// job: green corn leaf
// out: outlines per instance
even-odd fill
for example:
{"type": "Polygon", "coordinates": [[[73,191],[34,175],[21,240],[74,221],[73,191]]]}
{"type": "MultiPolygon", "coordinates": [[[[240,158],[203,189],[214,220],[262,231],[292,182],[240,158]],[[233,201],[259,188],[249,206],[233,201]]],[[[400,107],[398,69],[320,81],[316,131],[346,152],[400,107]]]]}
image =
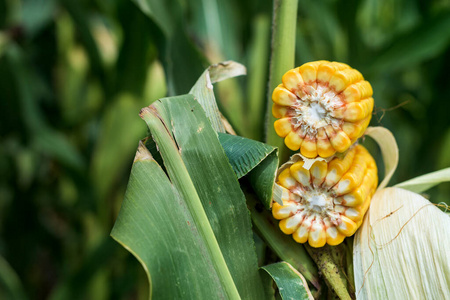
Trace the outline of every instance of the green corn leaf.
{"type": "Polygon", "coordinates": [[[142,144],[133,168],[125,200],[112,234],[117,240],[138,257],[149,275],[152,287],[152,295],[169,299],[182,297],[214,299],[224,297],[234,298],[239,296],[245,299],[260,299],[265,296],[257,269],[257,260],[252,235],[250,220],[244,197],[233,171],[214,131],[202,108],[191,94],[157,101],[149,108],[143,110],[141,114],[148,124],[163,159],[169,178],[142,144]]]}
{"type": "MultiPolygon", "coordinates": [[[[255,193],[266,209],[270,209],[272,198],[273,189],[278,163],[278,154],[275,148],[269,145],[248,139],[242,137],[219,133],[219,139],[232,166],[238,178],[247,176],[252,187],[255,193]]],[[[319,282],[317,269],[303,246],[297,243],[290,237],[281,233],[276,222],[267,210],[262,209],[257,209],[257,203],[255,198],[250,194],[246,194],[247,199],[250,210],[253,223],[260,235],[274,252],[282,259],[289,262],[297,268],[303,275],[309,281],[317,288],[319,288],[319,282]]]]}
{"type": "Polygon", "coordinates": [[[14,80],[18,87],[19,95],[18,100],[20,103],[21,109],[20,113],[24,123],[31,135],[33,147],[39,151],[50,155],[62,164],[70,167],[76,170],[82,170],[85,166],[85,162],[79,152],[64,134],[49,126],[41,109],[38,105],[38,94],[34,90],[38,81],[38,75],[31,70],[27,64],[28,62],[21,48],[14,44],[8,47],[6,54],[7,59],[10,65],[14,80]]]}
{"type": "Polygon", "coordinates": [[[0,256],[0,296],[5,299],[18,300],[23,300],[27,299],[26,295],[21,282],[18,276],[14,270],[2,256],[0,256]]]}
{"type": "Polygon", "coordinates": [[[88,55],[89,56],[90,66],[93,71],[98,77],[104,89],[108,91],[107,73],[106,73],[104,64],[102,60],[100,51],[98,46],[93,36],[92,29],[89,24],[90,24],[89,20],[84,12],[78,4],[78,1],[72,0],[61,0],[61,4],[67,11],[70,15],[76,25],[77,31],[81,40],[85,47],[88,55]]]}
{"type": "MultiPolygon", "coordinates": [[[[107,108],[100,124],[101,131],[94,150],[91,168],[92,179],[96,186],[98,195],[100,199],[104,200],[113,185],[117,180],[117,175],[122,174],[124,169],[130,162],[136,146],[136,141],[145,136],[146,132],[145,124],[137,117],[139,110],[139,103],[137,99],[126,94],[122,94],[107,108]]],[[[101,207],[105,204],[102,202],[101,207]]]]}
{"type": "Polygon", "coordinates": [[[435,56],[446,49],[450,41],[450,14],[448,11],[428,20],[410,32],[396,39],[394,43],[381,52],[377,59],[372,60],[368,69],[372,71],[379,72],[397,70],[408,67],[414,64],[420,63],[435,56]]]}
{"type": "Polygon", "coordinates": [[[163,41],[158,41],[157,46],[160,52],[166,75],[169,95],[177,95],[187,93],[194,84],[196,78],[198,78],[202,72],[206,61],[205,57],[201,54],[191,41],[186,33],[186,27],[183,21],[183,7],[178,0],[161,1],[157,0],[133,0],[146,16],[150,18],[157,26],[161,32],[154,32],[153,36],[163,35],[163,41]]]}
{"type": "Polygon", "coordinates": [[[147,274],[149,281],[151,297],[163,299],[174,299],[183,297],[192,298],[204,297],[209,298],[216,298],[225,297],[226,293],[215,270],[212,258],[186,205],[183,198],[171,183],[164,172],[152,158],[148,151],[141,146],[138,151],[132,170],[126,195],[118,218],[112,232],[112,236],[139,260],[147,274]],[[210,283],[205,286],[201,281],[210,283]]]}
{"type": "MultiPolygon", "coordinates": [[[[222,133],[218,133],[218,138],[233,169],[238,179],[247,176],[252,187],[257,196],[267,209],[269,209],[272,198],[275,177],[278,164],[278,156],[276,148],[266,144],[256,141],[238,136],[222,133]]],[[[151,139],[146,139],[144,144],[152,154],[153,158],[159,163],[163,163],[155,142],[151,139]]]]}
{"type": "Polygon", "coordinates": [[[105,267],[113,263],[117,258],[118,246],[113,240],[106,236],[104,236],[95,247],[93,247],[79,264],[77,270],[74,272],[69,273],[65,276],[61,276],[56,286],[52,290],[51,295],[46,299],[53,300],[63,300],[67,299],[76,300],[81,300],[86,298],[89,293],[89,288],[94,278],[106,269],[105,267]]]}
{"type": "Polygon", "coordinates": [[[278,289],[282,299],[286,300],[290,299],[303,300],[309,300],[314,299],[312,296],[305,279],[300,273],[287,262],[281,262],[261,267],[272,277],[278,287],[278,289]]]}
{"type": "Polygon", "coordinates": [[[450,182],[450,168],[446,168],[441,170],[426,174],[406,181],[395,185],[396,187],[408,190],[417,193],[421,193],[443,182],[450,182]]]}
{"type": "Polygon", "coordinates": [[[222,122],[221,116],[214,94],[212,84],[229,78],[246,74],[245,66],[242,65],[233,61],[227,61],[221,63],[209,66],[203,73],[192,88],[189,93],[195,96],[196,100],[201,104],[214,129],[219,132],[225,132],[225,128],[222,122]]]}
{"type": "Polygon", "coordinates": [[[238,178],[248,175],[249,180],[257,196],[268,210],[271,205],[273,189],[278,163],[278,154],[276,148],[266,144],[242,137],[225,134],[219,134],[219,139],[232,166],[238,178]]]}
{"type": "Polygon", "coordinates": [[[179,3],[181,1],[175,0],[163,1],[163,2],[155,0],[133,0],[141,10],[157,24],[162,30],[166,35],[172,35],[175,30],[175,25],[178,21],[177,18],[181,16],[181,11],[179,3]]]}

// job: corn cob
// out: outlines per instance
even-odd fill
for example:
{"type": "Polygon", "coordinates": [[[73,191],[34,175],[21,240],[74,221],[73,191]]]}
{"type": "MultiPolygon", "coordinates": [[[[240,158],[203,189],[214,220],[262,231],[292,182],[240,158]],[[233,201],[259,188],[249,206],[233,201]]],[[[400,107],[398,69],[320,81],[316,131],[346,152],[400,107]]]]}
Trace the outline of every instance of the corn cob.
{"type": "Polygon", "coordinates": [[[372,96],[373,92],[370,83],[365,81],[361,73],[345,64],[336,62],[317,61],[305,64],[284,74],[282,78],[282,84],[278,85],[273,92],[272,97],[273,103],[272,112],[275,118],[279,119],[274,124],[276,133],[281,137],[285,138],[285,143],[288,148],[295,151],[299,150],[302,155],[308,158],[323,157],[329,157],[337,153],[343,153],[362,135],[370,122],[374,103],[372,96]]]}
{"type": "Polygon", "coordinates": [[[333,245],[338,245],[347,237],[353,235],[362,222],[363,217],[369,206],[371,198],[375,191],[378,183],[377,168],[374,160],[367,150],[361,145],[355,145],[342,157],[336,157],[329,161],[315,161],[309,170],[303,169],[303,160],[287,163],[281,168],[277,177],[277,184],[284,188],[282,199],[283,205],[274,202],[272,208],[273,217],[280,220],[279,227],[285,234],[292,235],[295,241],[302,243],[308,242],[312,247],[321,247],[326,244],[333,245]]]}

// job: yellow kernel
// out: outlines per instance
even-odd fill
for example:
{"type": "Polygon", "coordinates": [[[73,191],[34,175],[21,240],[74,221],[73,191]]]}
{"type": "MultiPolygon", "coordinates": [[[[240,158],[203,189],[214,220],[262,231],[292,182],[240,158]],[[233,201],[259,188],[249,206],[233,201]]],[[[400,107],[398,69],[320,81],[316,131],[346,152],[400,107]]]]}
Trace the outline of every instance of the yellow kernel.
{"type": "Polygon", "coordinates": [[[272,94],[272,98],[273,102],[279,105],[286,106],[290,106],[296,103],[297,99],[296,95],[295,95],[284,87],[281,83],[274,90],[272,94]]]}
{"type": "Polygon", "coordinates": [[[298,207],[297,203],[294,201],[283,201],[283,205],[281,205],[276,202],[273,203],[272,208],[272,213],[274,217],[274,218],[279,220],[287,218],[291,216],[297,211],[298,207]]]}
{"type": "Polygon", "coordinates": [[[344,97],[343,98],[346,103],[349,103],[359,101],[362,99],[370,97],[373,95],[373,91],[371,86],[369,82],[367,81],[359,81],[347,87],[342,93],[344,97]]]}
{"type": "Polygon", "coordinates": [[[329,165],[328,166],[328,172],[325,183],[329,187],[331,187],[335,185],[342,177],[347,171],[350,167],[353,161],[356,152],[355,147],[347,152],[347,154],[342,159],[337,157],[330,161],[329,165]]]}
{"type": "Polygon", "coordinates": [[[336,131],[329,125],[325,127],[325,130],[333,148],[338,152],[343,152],[347,150],[351,145],[351,141],[349,137],[341,130],[336,131]]]}
{"type": "Polygon", "coordinates": [[[303,219],[302,214],[295,214],[292,216],[287,218],[280,221],[279,226],[283,233],[288,234],[288,235],[293,233],[299,228],[300,224],[303,219]]]}
{"type": "Polygon", "coordinates": [[[281,137],[285,137],[292,131],[292,127],[291,118],[287,117],[288,118],[283,118],[278,120],[274,122],[274,127],[277,134],[278,135],[281,137]]]}
{"type": "Polygon", "coordinates": [[[301,145],[301,154],[304,156],[308,158],[313,158],[317,157],[317,150],[315,138],[314,141],[309,135],[307,136],[306,136],[301,145]]]}
{"type": "Polygon", "coordinates": [[[319,128],[317,138],[317,151],[319,156],[322,157],[329,157],[335,154],[337,152],[336,151],[332,146],[326,133],[324,128],[319,128]]]}
{"type": "Polygon", "coordinates": [[[282,106],[274,103],[272,107],[272,114],[274,117],[279,119],[285,117],[287,115],[288,109],[286,106],[282,106]]]}
{"type": "Polygon", "coordinates": [[[362,147],[355,147],[356,151],[355,157],[350,167],[346,173],[342,177],[337,184],[333,189],[337,195],[341,195],[346,194],[353,190],[361,184],[363,180],[367,167],[367,161],[369,158],[367,151],[362,147]]]}
{"type": "Polygon", "coordinates": [[[279,175],[278,178],[279,184],[288,189],[294,188],[296,185],[296,181],[292,176],[289,168],[285,168],[279,175]]]}
{"type": "Polygon", "coordinates": [[[341,221],[337,227],[337,228],[342,234],[346,236],[350,236],[354,234],[357,229],[355,222],[344,216],[341,216],[340,221],[341,219],[341,221]]]}
{"type": "Polygon", "coordinates": [[[307,63],[299,67],[299,72],[301,75],[305,83],[314,87],[318,85],[315,83],[317,79],[317,70],[320,65],[324,63],[327,63],[327,61],[317,61],[313,62],[307,63]]]}
{"type": "Polygon", "coordinates": [[[327,83],[335,72],[343,69],[350,68],[348,65],[341,63],[336,62],[333,62],[329,63],[323,63],[318,67],[317,74],[317,79],[318,81],[323,83],[327,83]]]}
{"type": "Polygon", "coordinates": [[[343,116],[345,121],[352,122],[354,122],[362,120],[366,118],[372,112],[373,108],[374,102],[373,98],[367,98],[357,102],[353,102],[348,104],[343,116]]]}
{"type": "Polygon", "coordinates": [[[326,243],[326,234],[323,223],[316,220],[314,220],[311,227],[308,237],[308,241],[310,245],[311,246],[316,248],[321,247],[323,247],[326,243]]]}
{"type": "Polygon", "coordinates": [[[313,216],[309,216],[305,218],[298,229],[293,233],[293,237],[296,242],[300,243],[304,243],[309,240],[308,239],[309,234],[311,225],[312,225],[312,221],[314,218],[313,216]]]}
{"type": "Polygon", "coordinates": [[[306,186],[310,186],[310,172],[304,168],[303,169],[304,161],[300,161],[295,163],[290,167],[290,172],[297,182],[298,182],[303,186],[308,187],[306,186]]]}
{"type": "Polygon", "coordinates": [[[323,161],[315,161],[309,170],[313,184],[316,188],[320,186],[321,186],[325,179],[327,174],[327,166],[328,168],[327,162],[323,161]]]}
{"type": "Polygon", "coordinates": [[[285,145],[290,149],[294,151],[297,151],[301,146],[304,140],[303,139],[298,133],[297,131],[291,131],[286,137],[284,143],[285,141],[285,145]]]}
{"type": "Polygon", "coordinates": [[[335,72],[331,78],[329,82],[329,86],[335,90],[338,94],[344,90],[350,85],[361,80],[363,80],[363,77],[361,73],[355,69],[346,69],[335,72]]]}
{"type": "Polygon", "coordinates": [[[302,77],[299,72],[298,68],[290,70],[283,75],[282,80],[283,85],[289,90],[294,93],[296,93],[303,86],[304,82],[302,77]]]}

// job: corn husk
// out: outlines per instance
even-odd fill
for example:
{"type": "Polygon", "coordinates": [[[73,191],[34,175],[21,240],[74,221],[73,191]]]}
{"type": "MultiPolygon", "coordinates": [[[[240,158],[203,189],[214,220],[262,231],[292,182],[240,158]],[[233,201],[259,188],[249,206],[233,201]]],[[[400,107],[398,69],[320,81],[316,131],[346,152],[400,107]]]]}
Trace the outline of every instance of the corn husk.
{"type": "Polygon", "coordinates": [[[357,299],[450,299],[450,217],[430,202],[418,194],[398,188],[386,188],[377,191],[372,200],[371,206],[360,229],[355,235],[354,250],[354,260],[355,286],[357,299]]]}
{"type": "Polygon", "coordinates": [[[397,167],[399,159],[399,152],[397,144],[395,138],[391,132],[387,129],[383,127],[368,127],[365,133],[366,136],[369,136],[376,141],[380,148],[383,158],[385,171],[384,178],[379,185],[378,188],[379,189],[386,187],[397,167]]]}

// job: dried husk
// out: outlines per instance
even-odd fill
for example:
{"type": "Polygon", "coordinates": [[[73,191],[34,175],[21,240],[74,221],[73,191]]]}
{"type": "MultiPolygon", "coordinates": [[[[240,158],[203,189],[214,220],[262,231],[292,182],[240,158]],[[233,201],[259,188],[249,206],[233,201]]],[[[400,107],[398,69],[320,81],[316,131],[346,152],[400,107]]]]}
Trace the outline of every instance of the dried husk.
{"type": "Polygon", "coordinates": [[[418,194],[398,188],[385,188],[377,191],[372,200],[371,206],[360,229],[355,236],[353,257],[355,277],[355,284],[357,299],[450,299],[450,217],[426,199],[418,194]]]}

